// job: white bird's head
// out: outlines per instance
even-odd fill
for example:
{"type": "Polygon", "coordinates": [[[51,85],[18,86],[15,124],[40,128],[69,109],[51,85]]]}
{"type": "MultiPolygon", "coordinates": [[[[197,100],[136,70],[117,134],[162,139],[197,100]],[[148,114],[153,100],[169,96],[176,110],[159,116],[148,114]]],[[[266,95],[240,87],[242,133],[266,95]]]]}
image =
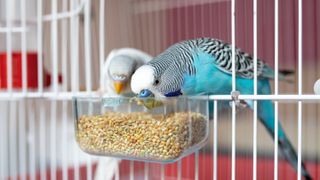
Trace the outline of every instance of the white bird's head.
{"type": "Polygon", "coordinates": [[[121,55],[120,55],[111,59],[110,62],[107,72],[109,75],[113,84],[114,89],[117,94],[120,94],[123,90],[129,86],[130,80],[133,73],[136,68],[137,64],[135,60],[130,57],[121,55]]]}
{"type": "Polygon", "coordinates": [[[174,71],[167,71],[166,69],[162,70],[156,71],[155,67],[149,64],[142,66],[136,70],[134,74],[132,76],[131,83],[131,87],[132,91],[140,97],[144,98],[145,97],[155,96],[156,97],[170,97],[182,95],[181,88],[181,87],[183,80],[181,73],[174,73],[174,71]]]}
{"type": "Polygon", "coordinates": [[[143,65],[135,71],[135,72],[132,76],[131,83],[131,87],[132,91],[140,97],[147,97],[153,95],[162,96],[156,90],[155,85],[157,84],[153,67],[149,65],[143,65]]]}
{"type": "Polygon", "coordinates": [[[172,47],[155,57],[150,61],[146,64],[138,68],[133,75],[131,81],[131,87],[132,91],[140,97],[148,97],[153,95],[156,97],[171,97],[178,96],[182,95],[182,90],[184,78],[184,74],[188,71],[187,66],[183,65],[176,65],[181,62],[176,58],[181,56],[173,56],[172,53],[175,47],[172,47]],[[179,63],[173,63],[178,62],[179,63]]]}
{"type": "Polygon", "coordinates": [[[180,77],[175,74],[171,74],[171,76],[170,77],[170,73],[164,74],[157,74],[154,67],[150,65],[144,65],[142,66],[136,70],[132,76],[131,83],[131,90],[140,97],[144,98],[145,97],[155,96],[156,97],[168,97],[177,96],[181,95],[180,83],[175,83],[179,81],[177,81],[173,80],[180,77]]]}

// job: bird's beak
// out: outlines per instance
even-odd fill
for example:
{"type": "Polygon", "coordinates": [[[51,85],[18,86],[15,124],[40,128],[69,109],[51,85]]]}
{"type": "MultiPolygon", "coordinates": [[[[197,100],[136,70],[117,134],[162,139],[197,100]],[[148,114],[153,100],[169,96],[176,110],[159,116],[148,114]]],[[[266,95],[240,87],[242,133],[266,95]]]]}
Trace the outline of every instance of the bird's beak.
{"type": "Polygon", "coordinates": [[[124,85],[124,83],[122,82],[116,81],[118,82],[114,82],[114,87],[117,94],[120,94],[123,89],[124,85]]]}

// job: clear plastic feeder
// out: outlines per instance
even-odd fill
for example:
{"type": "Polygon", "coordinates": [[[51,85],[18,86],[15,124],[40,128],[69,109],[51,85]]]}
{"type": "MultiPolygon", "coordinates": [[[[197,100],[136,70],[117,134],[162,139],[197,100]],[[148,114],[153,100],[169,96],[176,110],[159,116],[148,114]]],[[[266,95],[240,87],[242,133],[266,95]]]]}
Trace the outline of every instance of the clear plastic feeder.
{"type": "Polygon", "coordinates": [[[75,97],[73,100],[74,104],[76,139],[81,149],[89,154],[107,156],[119,157],[124,159],[166,163],[173,162],[201,148],[205,143],[208,136],[208,100],[182,97],[177,98],[155,99],[154,98],[142,99],[123,98],[75,97]]]}

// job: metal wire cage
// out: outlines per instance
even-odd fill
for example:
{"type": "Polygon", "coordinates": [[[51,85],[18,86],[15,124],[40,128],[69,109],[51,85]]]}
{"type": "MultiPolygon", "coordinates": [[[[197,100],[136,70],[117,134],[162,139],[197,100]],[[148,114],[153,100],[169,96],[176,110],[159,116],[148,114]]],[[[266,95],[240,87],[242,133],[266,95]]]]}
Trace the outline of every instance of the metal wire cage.
{"type": "MultiPolygon", "coordinates": [[[[254,67],[254,91],[252,95],[238,95],[238,100],[253,100],[253,111],[237,109],[231,95],[212,95],[206,98],[215,105],[209,123],[209,140],[204,148],[172,164],[166,165],[122,160],[115,169],[109,170],[110,178],[121,179],[284,179],[301,179],[301,166],[297,166],[297,172],[283,159],[278,148],[277,138],[278,120],[282,123],[285,130],[298,154],[298,165],[303,159],[314,180],[319,178],[319,146],[318,116],[320,95],[313,95],[313,84],[318,79],[319,37],[319,14],[317,10],[320,4],[316,1],[288,0],[281,1],[255,0],[250,1],[242,0],[105,0],[96,1],[86,0],[53,1],[33,0],[0,0],[0,68],[0,179],[94,179],[99,157],[86,154],[76,145],[71,103],[72,96],[91,96],[104,83],[102,77],[104,73],[103,64],[108,53],[114,48],[133,47],[143,50],[155,56],[177,41],[199,37],[212,37],[231,43],[233,55],[236,46],[253,55],[254,67]],[[263,100],[274,100],[275,118],[275,142],[270,137],[258,121],[257,104],[263,100]],[[271,82],[273,94],[261,95],[257,93],[257,58],[264,60],[275,69],[275,80],[271,82]],[[279,83],[279,69],[291,69],[296,71],[292,83],[279,83]],[[217,104],[222,101],[233,101],[230,110],[218,112],[217,104]]],[[[237,90],[235,67],[234,62],[236,57],[232,56],[232,65],[233,91],[237,90]]]]}

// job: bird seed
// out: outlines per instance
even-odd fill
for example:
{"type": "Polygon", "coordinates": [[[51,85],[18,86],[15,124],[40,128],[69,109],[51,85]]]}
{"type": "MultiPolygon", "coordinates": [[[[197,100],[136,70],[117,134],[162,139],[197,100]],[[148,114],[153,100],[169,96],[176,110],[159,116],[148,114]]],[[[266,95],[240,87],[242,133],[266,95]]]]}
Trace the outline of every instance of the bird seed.
{"type": "Polygon", "coordinates": [[[178,158],[184,151],[202,141],[203,141],[206,135],[206,118],[199,113],[191,112],[180,112],[167,115],[154,115],[143,112],[125,113],[113,112],[109,112],[102,115],[96,115],[92,116],[84,115],[80,117],[77,126],[77,140],[80,146],[84,151],[95,154],[106,155],[125,156],[135,158],[139,158],[157,160],[170,160],[178,158]]]}

